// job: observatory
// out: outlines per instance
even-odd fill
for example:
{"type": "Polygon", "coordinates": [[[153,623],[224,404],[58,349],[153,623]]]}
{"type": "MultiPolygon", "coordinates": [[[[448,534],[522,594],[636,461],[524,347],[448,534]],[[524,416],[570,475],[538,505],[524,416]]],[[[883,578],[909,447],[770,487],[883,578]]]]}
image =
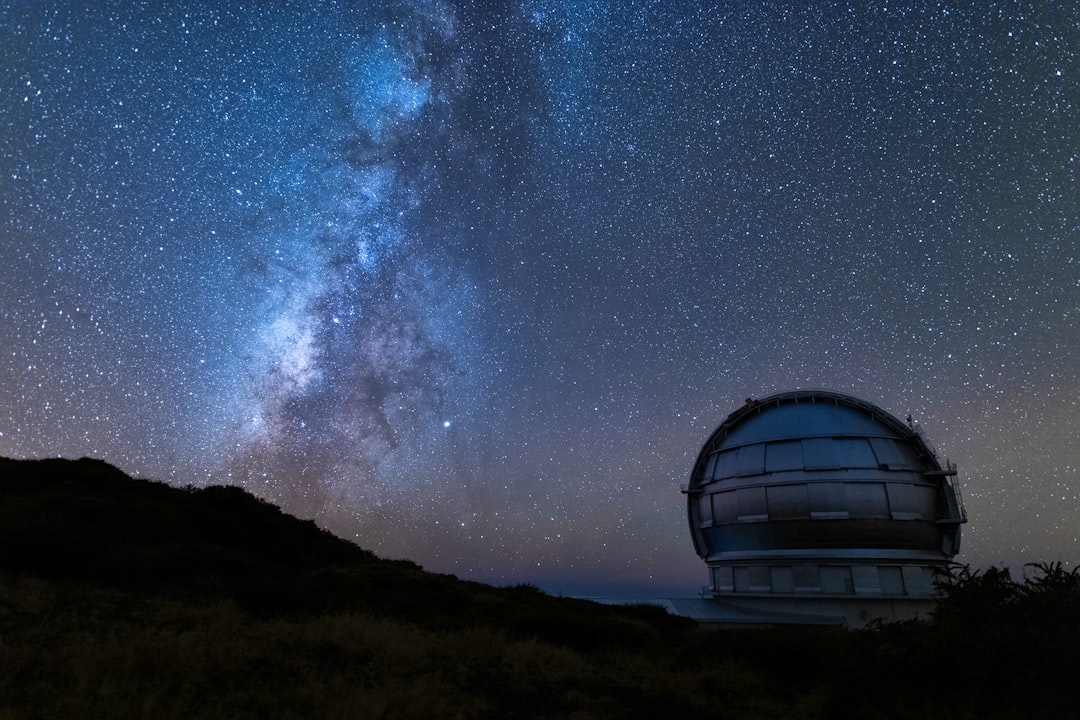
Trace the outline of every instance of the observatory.
{"type": "Polygon", "coordinates": [[[742,621],[835,623],[857,628],[876,618],[892,620],[913,617],[933,607],[935,572],[947,568],[960,547],[960,526],[967,519],[954,478],[955,466],[941,461],[916,424],[900,420],[875,405],[841,393],[803,389],[749,401],[726,418],[710,436],[696,459],[686,492],[689,524],[695,549],[708,567],[710,586],[696,614],[719,622],[738,617],[742,621]]]}

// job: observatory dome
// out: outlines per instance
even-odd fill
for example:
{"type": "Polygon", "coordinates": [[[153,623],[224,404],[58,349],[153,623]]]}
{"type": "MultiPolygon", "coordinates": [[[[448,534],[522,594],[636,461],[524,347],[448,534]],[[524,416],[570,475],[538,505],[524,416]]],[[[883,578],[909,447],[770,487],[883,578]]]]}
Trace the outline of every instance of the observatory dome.
{"type": "Polygon", "coordinates": [[[711,597],[745,601],[785,612],[826,613],[847,617],[852,625],[873,617],[903,617],[918,614],[934,596],[934,572],[947,567],[960,547],[960,525],[967,520],[954,482],[955,467],[941,461],[916,424],[904,422],[872,404],[837,392],[801,390],[750,401],[728,416],[710,436],[696,459],[686,491],[689,523],[695,549],[709,567],[711,597]],[[852,600],[890,601],[870,605],[852,600]]]}

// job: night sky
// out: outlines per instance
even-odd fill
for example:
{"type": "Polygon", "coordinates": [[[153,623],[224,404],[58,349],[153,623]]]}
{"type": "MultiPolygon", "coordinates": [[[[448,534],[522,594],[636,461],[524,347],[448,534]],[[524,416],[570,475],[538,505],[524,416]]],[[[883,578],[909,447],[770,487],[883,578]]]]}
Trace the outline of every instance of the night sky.
{"type": "Polygon", "coordinates": [[[708,578],[691,545],[681,486],[710,431],[747,398],[810,386],[844,391],[916,420],[943,455],[957,463],[969,516],[959,560],[977,565],[1080,560],[1080,12],[1072,2],[573,2],[276,2],[7,2],[0,3],[0,438],[0,456],[98,456],[135,475],[181,484],[234,483],[387,557],[411,558],[430,570],[501,584],[527,582],[562,593],[695,592],[708,578]]]}

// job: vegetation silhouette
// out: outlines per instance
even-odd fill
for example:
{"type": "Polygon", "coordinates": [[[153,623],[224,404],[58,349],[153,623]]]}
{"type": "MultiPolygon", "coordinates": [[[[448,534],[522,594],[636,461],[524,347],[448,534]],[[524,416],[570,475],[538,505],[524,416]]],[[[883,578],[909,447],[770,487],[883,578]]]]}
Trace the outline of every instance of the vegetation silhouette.
{"type": "Polygon", "coordinates": [[[1080,671],[1080,573],[1053,562],[1029,566],[1018,582],[1004,568],[960,569],[940,581],[941,598],[930,618],[854,631],[799,627],[714,631],[650,605],[616,607],[547,595],[532,585],[498,588],[424,571],[413,562],[380,558],[235,487],[179,488],[129,477],[101,460],[0,461],[0,718],[118,717],[189,718],[643,718],[668,717],[747,718],[1012,718],[1036,711],[1050,717],[1080,717],[1074,686],[1080,671]]]}

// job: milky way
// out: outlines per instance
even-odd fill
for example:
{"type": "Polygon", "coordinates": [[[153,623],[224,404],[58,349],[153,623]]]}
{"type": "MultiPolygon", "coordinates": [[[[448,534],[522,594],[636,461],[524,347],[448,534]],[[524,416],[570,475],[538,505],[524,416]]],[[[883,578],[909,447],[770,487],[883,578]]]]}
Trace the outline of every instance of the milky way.
{"type": "Polygon", "coordinates": [[[783,3],[537,2],[287,3],[238,4],[0,3],[0,349],[0,454],[17,457],[96,455],[134,474],[179,484],[234,483],[384,555],[414,559],[430,569],[497,583],[528,582],[564,592],[694,591],[706,578],[690,542],[680,488],[709,432],[747,397],[803,387],[839,389],[916,419],[942,452],[958,463],[970,517],[960,559],[978,565],[1080,559],[1080,459],[1073,436],[1080,423],[1080,10],[1053,2],[817,4],[804,10],[783,3]]]}

